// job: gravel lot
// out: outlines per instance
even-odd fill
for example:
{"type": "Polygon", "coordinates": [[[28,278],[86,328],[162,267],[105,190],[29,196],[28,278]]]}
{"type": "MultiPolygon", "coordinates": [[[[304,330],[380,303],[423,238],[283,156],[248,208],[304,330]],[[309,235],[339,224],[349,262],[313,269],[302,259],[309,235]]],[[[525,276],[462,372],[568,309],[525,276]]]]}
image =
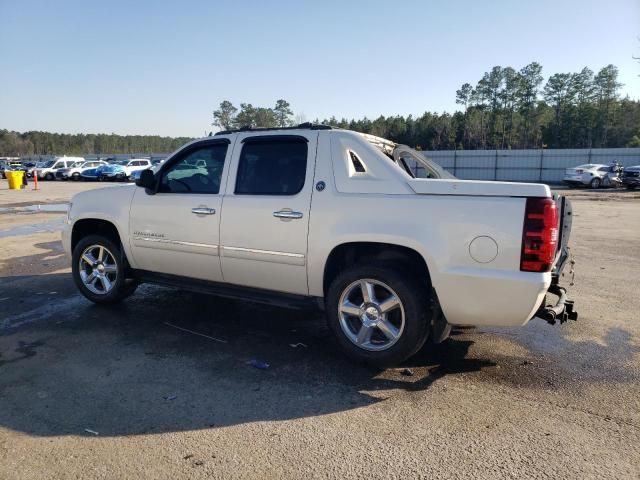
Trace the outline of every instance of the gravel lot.
{"type": "MultiPolygon", "coordinates": [[[[0,211],[0,479],[89,478],[532,478],[640,478],[640,289],[640,191],[566,191],[574,200],[573,248],[576,261],[576,285],[569,291],[581,316],[578,321],[554,327],[537,320],[520,329],[460,329],[438,348],[423,351],[401,368],[382,371],[355,365],[341,357],[318,313],[276,309],[146,285],[125,304],[112,308],[97,308],[76,293],[59,240],[60,213],[0,211]],[[261,371],[246,364],[251,359],[266,360],[272,367],[261,371]]],[[[11,191],[1,182],[0,208],[66,202],[74,192],[98,185],[82,183],[41,183],[42,191],[11,191]]]]}

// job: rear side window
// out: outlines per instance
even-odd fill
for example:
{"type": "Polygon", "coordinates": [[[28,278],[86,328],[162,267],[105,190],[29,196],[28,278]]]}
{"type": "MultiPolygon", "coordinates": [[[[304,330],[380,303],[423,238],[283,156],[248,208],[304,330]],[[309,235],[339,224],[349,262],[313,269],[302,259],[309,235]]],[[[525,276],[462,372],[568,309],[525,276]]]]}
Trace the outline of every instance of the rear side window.
{"type": "Polygon", "coordinates": [[[307,164],[308,145],[305,137],[297,137],[277,138],[266,140],[259,137],[254,137],[246,139],[241,152],[236,180],[235,194],[242,195],[294,195],[300,192],[304,186],[307,164]]]}

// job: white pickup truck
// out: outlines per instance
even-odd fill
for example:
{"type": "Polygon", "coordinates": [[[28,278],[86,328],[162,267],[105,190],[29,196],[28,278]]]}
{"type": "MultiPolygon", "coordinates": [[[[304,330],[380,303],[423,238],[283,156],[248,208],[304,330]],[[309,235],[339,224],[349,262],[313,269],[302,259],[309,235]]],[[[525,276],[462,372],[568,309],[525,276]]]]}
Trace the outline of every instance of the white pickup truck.
{"type": "Polygon", "coordinates": [[[329,325],[344,351],[357,360],[379,365],[397,364],[417,352],[427,341],[440,342],[448,336],[451,325],[523,326],[536,315],[552,323],[577,316],[558,282],[565,264],[571,264],[567,245],[571,224],[570,201],[553,197],[547,185],[457,180],[413,149],[376,137],[319,125],[304,124],[294,128],[227,131],[189,143],[171,155],[157,171],[145,170],[135,185],[86,191],[73,196],[63,237],[64,248],[72,260],[73,277],[81,293],[94,303],[116,303],[132,293],[140,282],[157,283],[272,304],[295,306],[311,303],[325,310],[329,325]],[[547,292],[553,293],[554,305],[545,305],[547,292]]]}

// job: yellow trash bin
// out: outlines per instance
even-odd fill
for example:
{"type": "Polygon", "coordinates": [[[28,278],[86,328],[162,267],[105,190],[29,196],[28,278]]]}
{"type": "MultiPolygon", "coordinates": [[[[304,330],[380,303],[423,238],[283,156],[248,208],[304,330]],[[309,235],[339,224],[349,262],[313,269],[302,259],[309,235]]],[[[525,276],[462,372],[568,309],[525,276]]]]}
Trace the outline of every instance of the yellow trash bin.
{"type": "Polygon", "coordinates": [[[7,178],[9,185],[9,189],[21,189],[23,182],[23,176],[25,172],[21,171],[5,171],[5,175],[7,178]]]}

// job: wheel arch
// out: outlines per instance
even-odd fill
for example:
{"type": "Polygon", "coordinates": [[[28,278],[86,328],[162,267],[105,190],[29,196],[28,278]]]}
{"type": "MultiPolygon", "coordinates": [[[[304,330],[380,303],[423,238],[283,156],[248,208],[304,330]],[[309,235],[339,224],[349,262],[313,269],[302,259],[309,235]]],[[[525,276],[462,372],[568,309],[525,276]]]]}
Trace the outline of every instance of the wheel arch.
{"type": "Polygon", "coordinates": [[[102,235],[120,245],[123,245],[122,237],[116,225],[112,222],[108,220],[99,218],[82,218],[75,222],[72,229],[71,240],[71,251],[72,253],[77,244],[83,237],[95,234],[102,235]]]}
{"type": "Polygon", "coordinates": [[[326,260],[323,273],[323,293],[326,297],[330,284],[344,267],[361,263],[372,262],[394,263],[400,265],[403,269],[423,282],[427,287],[431,287],[431,274],[426,259],[415,249],[402,245],[390,243],[379,242],[353,241],[334,246],[326,260]]]}

